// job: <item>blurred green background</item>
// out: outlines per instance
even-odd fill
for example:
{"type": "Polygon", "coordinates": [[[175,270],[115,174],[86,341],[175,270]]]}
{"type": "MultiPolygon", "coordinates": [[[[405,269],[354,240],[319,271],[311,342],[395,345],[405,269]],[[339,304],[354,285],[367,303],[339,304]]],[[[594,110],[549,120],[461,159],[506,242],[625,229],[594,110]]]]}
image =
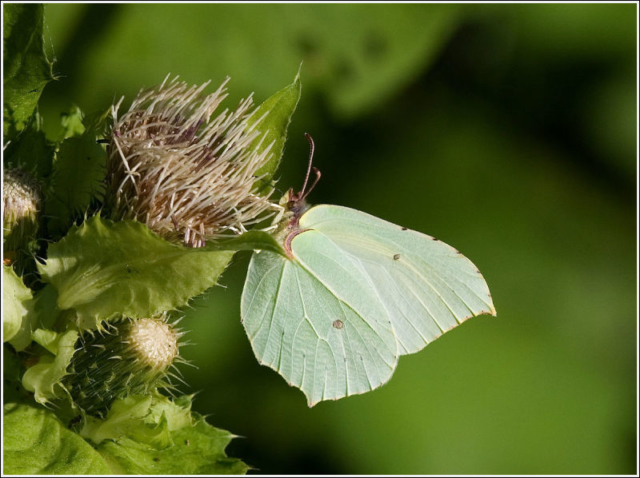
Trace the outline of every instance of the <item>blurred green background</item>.
{"type": "Polygon", "coordinates": [[[124,94],[129,102],[140,87],[158,84],[170,71],[192,84],[231,76],[229,105],[254,90],[257,103],[291,82],[302,59],[303,96],[292,123],[279,184],[282,189],[301,186],[308,156],[305,130],[316,140],[315,164],[324,175],[310,202],[342,204],[435,236],[461,250],[481,269],[492,291],[499,317],[476,317],[417,354],[402,358],[391,382],[374,392],[308,408],[302,393],[256,361],[239,320],[239,306],[248,255],[238,255],[217,288],[194,302],[182,324],[195,344],[182,350],[199,368],[184,368],[190,392],[199,391],[194,406],[214,424],[241,436],[228,449],[262,473],[493,474],[635,474],[636,444],[636,4],[387,5],[337,4],[188,5],[102,4],[51,4],[45,8],[45,33],[60,81],[45,88],[41,106],[46,128],[55,129],[60,113],[76,103],[86,112],[103,109],[124,94]]]}

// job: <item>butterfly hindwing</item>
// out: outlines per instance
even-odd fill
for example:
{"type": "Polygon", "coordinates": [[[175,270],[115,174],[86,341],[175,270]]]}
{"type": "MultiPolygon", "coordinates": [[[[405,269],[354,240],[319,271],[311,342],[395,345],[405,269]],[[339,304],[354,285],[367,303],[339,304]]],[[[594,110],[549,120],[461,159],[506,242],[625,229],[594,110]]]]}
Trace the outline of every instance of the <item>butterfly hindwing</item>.
{"type": "MultiPolygon", "coordinates": [[[[339,206],[320,205],[312,208],[300,218],[300,227],[311,229],[327,238],[350,259],[375,290],[387,311],[397,337],[399,353],[404,354],[417,352],[445,332],[471,317],[487,313],[496,315],[487,284],[475,265],[452,247],[427,235],[404,228],[359,211],[339,206]]],[[[295,252],[295,238],[292,245],[295,252]]]]}
{"type": "Polygon", "coordinates": [[[387,382],[394,371],[398,358],[397,341],[385,307],[358,267],[326,236],[313,231],[307,231],[294,237],[292,244],[293,259],[267,251],[253,254],[244,288],[241,307],[244,326],[259,361],[279,372],[290,384],[299,388],[306,394],[311,406],[321,400],[335,399],[372,390],[387,382]]]}

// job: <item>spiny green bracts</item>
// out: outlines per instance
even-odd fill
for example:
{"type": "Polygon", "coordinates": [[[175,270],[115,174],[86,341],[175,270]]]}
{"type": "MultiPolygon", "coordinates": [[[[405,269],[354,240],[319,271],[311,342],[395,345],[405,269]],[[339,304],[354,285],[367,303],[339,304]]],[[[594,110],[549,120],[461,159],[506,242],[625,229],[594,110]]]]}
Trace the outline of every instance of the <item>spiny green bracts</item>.
{"type": "Polygon", "coordinates": [[[169,370],[175,361],[183,360],[178,355],[180,333],[163,317],[158,318],[125,319],[113,324],[107,324],[104,330],[97,332],[85,332],[78,340],[76,350],[69,368],[69,374],[63,378],[63,385],[69,392],[75,404],[89,415],[104,416],[113,401],[134,394],[144,395],[157,388],[173,388],[168,378],[176,376],[169,370]]]}
{"type": "Polygon", "coordinates": [[[42,195],[41,188],[37,180],[29,173],[19,168],[8,168],[3,171],[3,178],[4,182],[3,191],[3,248],[6,258],[10,259],[15,258],[16,252],[25,248],[28,243],[36,237],[38,226],[38,214],[42,205],[42,195]]]}

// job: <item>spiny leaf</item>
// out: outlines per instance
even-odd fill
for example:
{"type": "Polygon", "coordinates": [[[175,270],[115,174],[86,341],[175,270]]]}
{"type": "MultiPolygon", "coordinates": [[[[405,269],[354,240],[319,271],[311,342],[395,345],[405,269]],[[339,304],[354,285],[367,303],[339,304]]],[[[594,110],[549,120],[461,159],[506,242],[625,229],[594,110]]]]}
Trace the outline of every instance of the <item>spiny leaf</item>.
{"type": "Polygon", "coordinates": [[[38,363],[27,369],[22,379],[22,383],[25,389],[34,393],[34,397],[37,402],[43,404],[62,397],[61,380],[68,372],[68,368],[74,353],[74,347],[79,334],[76,330],[70,329],[62,333],[58,333],[44,329],[38,329],[33,334],[33,340],[49,352],[39,357],[38,363]]]}
{"type": "Polygon", "coordinates": [[[81,226],[73,228],[65,238],[49,247],[47,263],[39,266],[43,280],[51,284],[58,292],[58,307],[62,310],[75,308],[80,328],[96,328],[99,321],[110,319],[121,314],[132,318],[151,317],[161,312],[186,305],[189,300],[214,285],[233,255],[233,250],[220,251],[203,249],[193,249],[172,244],[155,235],[143,224],[133,221],[123,221],[116,223],[96,216],[88,219],[81,226]]]}
{"type": "Polygon", "coordinates": [[[212,427],[199,415],[190,411],[192,397],[184,396],[173,401],[161,396],[132,396],[115,403],[105,421],[90,420],[80,433],[98,445],[97,449],[116,471],[123,473],[148,474],[244,474],[249,467],[237,459],[229,458],[224,450],[233,437],[229,432],[212,427]]]}

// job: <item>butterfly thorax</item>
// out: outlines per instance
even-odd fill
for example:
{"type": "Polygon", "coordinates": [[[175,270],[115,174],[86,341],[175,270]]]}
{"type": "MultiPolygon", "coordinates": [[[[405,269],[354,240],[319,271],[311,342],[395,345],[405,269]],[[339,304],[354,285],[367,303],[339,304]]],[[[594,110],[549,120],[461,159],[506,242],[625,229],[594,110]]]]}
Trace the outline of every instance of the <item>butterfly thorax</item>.
{"type": "Polygon", "coordinates": [[[289,223],[289,227],[298,227],[300,217],[308,210],[310,206],[307,203],[305,198],[301,192],[297,193],[293,193],[293,189],[290,189],[287,194],[288,199],[286,204],[286,208],[291,214],[291,218],[289,223]]]}
{"type": "Polygon", "coordinates": [[[278,223],[277,231],[275,234],[282,242],[285,250],[290,257],[292,256],[291,245],[292,239],[299,234],[306,231],[308,229],[301,229],[299,225],[299,221],[301,217],[310,207],[303,196],[302,192],[295,193],[291,187],[287,192],[280,200],[280,204],[286,211],[278,223]]]}

